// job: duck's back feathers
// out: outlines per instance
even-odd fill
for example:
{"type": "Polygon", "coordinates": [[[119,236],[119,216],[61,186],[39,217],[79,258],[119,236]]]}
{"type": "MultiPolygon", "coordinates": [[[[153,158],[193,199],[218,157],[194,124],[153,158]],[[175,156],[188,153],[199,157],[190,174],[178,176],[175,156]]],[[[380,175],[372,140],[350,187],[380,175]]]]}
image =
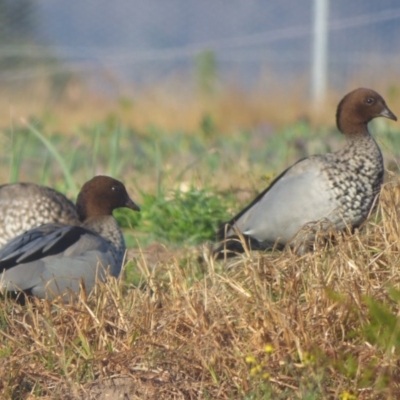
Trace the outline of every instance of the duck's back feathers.
{"type": "Polygon", "coordinates": [[[62,194],[51,188],[30,183],[17,183],[13,184],[0,185],[0,247],[16,236],[32,228],[49,223],[80,224],[75,205],[62,194]]]}

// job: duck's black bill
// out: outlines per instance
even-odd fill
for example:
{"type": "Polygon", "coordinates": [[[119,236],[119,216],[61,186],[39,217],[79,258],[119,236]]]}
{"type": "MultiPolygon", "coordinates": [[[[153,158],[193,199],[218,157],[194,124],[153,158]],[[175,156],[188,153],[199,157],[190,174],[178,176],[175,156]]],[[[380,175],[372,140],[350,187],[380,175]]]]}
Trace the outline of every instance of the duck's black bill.
{"type": "Polygon", "coordinates": [[[130,199],[126,202],[125,207],[126,207],[135,211],[140,211],[140,207],[130,199]]]}
{"type": "Polygon", "coordinates": [[[389,108],[385,108],[381,113],[380,115],[384,117],[388,118],[392,120],[397,121],[397,117],[393,114],[389,108]]]}

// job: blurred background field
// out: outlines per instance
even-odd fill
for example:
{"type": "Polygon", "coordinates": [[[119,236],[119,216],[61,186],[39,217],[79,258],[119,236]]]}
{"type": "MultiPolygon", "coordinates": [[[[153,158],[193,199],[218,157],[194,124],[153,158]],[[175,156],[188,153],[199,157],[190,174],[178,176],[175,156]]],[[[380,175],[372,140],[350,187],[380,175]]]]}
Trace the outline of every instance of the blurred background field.
{"type": "MultiPolygon", "coordinates": [[[[371,398],[396,384],[398,293],[387,295],[386,281],[399,282],[396,272],[398,228],[378,225],[389,211],[397,215],[391,194],[386,193],[386,207],[367,228],[360,240],[357,235],[334,250],[307,256],[300,261],[287,254],[249,257],[236,261],[237,270],[213,264],[199,265],[195,247],[213,239],[218,224],[230,217],[270,183],[274,177],[301,157],[338,150],[345,140],[335,127],[336,104],[349,91],[360,86],[373,88],[385,98],[392,111],[400,118],[400,4],[394,0],[369,1],[361,0],[270,1],[256,0],[217,2],[213,0],[125,1],[87,0],[83,2],[0,0],[0,182],[29,181],[51,185],[74,199],[82,184],[96,174],[107,174],[123,180],[142,213],[118,212],[117,216],[125,232],[129,250],[124,292],[131,303],[140,305],[140,327],[155,318],[166,324],[180,314],[184,322],[171,328],[170,350],[173,358],[185,360],[179,367],[199,385],[206,385],[212,398],[221,393],[221,398],[330,398],[355,399],[354,393],[371,398]],[[323,81],[316,79],[315,4],[323,2],[326,7],[326,57],[322,59],[323,81]],[[274,359],[274,377],[285,384],[270,385],[269,379],[248,368],[248,364],[268,370],[264,364],[245,360],[245,354],[255,354],[262,360],[274,359]],[[166,245],[168,257],[153,271],[146,259],[156,245],[166,245]],[[324,325],[328,313],[338,325],[328,341],[319,330],[313,337],[310,331],[324,325]],[[208,352],[209,343],[217,343],[220,337],[236,337],[220,352],[219,345],[208,352]],[[377,339],[389,320],[391,337],[387,345],[377,339]],[[287,325],[284,315],[290,308],[300,333],[287,325]],[[336,308],[351,309],[350,317],[336,318],[336,308]],[[373,352],[363,343],[372,336],[378,345],[373,352]],[[191,367],[182,348],[190,349],[196,368],[191,367]],[[215,335],[206,313],[214,316],[218,328],[215,335]],[[201,307],[208,297],[208,289],[214,296],[205,312],[201,307]],[[362,260],[354,286],[352,280],[358,258],[362,260]],[[273,319],[266,320],[264,305],[268,302],[273,319]],[[183,334],[190,320],[193,324],[193,336],[183,334]],[[307,301],[318,311],[310,319],[307,301]],[[196,334],[204,338],[197,355],[196,334]],[[294,356],[289,368],[284,367],[288,353],[294,356]],[[287,346],[276,331],[286,332],[287,346]],[[144,287],[149,291],[134,291],[132,284],[144,287]],[[387,236],[394,239],[389,244],[378,241],[387,236]],[[263,350],[277,336],[272,350],[263,350]],[[331,364],[330,348],[338,358],[331,364]],[[359,289],[361,293],[355,300],[349,297],[359,289]],[[370,327],[369,338],[359,332],[370,327]],[[284,283],[291,281],[294,288],[286,290],[284,283]],[[329,286],[322,296],[317,288],[329,286]],[[316,322],[308,331],[303,324],[316,322]],[[377,378],[395,383],[386,386],[377,378]],[[337,270],[345,277],[333,278],[337,270]],[[298,300],[299,312],[292,310],[298,300]]],[[[70,360],[57,372],[80,385],[96,380],[104,355],[114,357],[114,348],[135,350],[136,342],[148,344],[144,365],[161,365],[157,355],[146,364],[147,357],[153,357],[154,346],[145,339],[150,331],[161,347],[166,339],[149,330],[139,330],[129,308],[120,297],[117,303],[121,342],[104,345],[99,327],[98,340],[87,359],[77,352],[73,341],[70,360]]],[[[37,363],[41,376],[28,375],[21,364],[7,382],[10,398],[27,398],[26,393],[55,393],[44,385],[54,355],[48,352],[37,363]],[[26,389],[13,390],[24,381],[26,389]]],[[[398,123],[381,119],[372,122],[371,129],[384,154],[388,182],[399,172],[400,130],[398,123]]],[[[19,329],[8,320],[9,305],[0,311],[0,331],[19,329]]],[[[0,348],[0,361],[15,362],[9,341],[0,348]]],[[[208,395],[197,388],[194,397],[208,395]]],[[[48,321],[46,310],[38,314],[48,321]]]]}
{"type": "MultiPolygon", "coordinates": [[[[94,174],[107,173],[124,180],[142,202],[148,202],[151,210],[164,209],[162,215],[149,215],[143,231],[159,230],[156,239],[174,238],[177,243],[198,243],[211,237],[216,226],[266,185],[275,175],[298,159],[315,153],[333,151],[339,147],[343,139],[335,130],[335,112],[337,103],[346,92],[358,86],[372,87],[384,96],[395,114],[400,107],[400,43],[400,8],[395,1],[385,0],[377,4],[367,1],[308,1],[301,5],[293,0],[278,2],[251,1],[244,4],[238,1],[226,5],[212,1],[126,2],[86,1],[84,5],[45,1],[41,2],[4,0],[0,4],[0,24],[3,40],[0,51],[0,124],[3,128],[0,143],[2,147],[0,177],[3,182],[21,180],[40,182],[54,186],[74,197],[80,185],[94,174]],[[207,231],[193,239],[169,232],[167,228],[179,219],[176,212],[197,202],[209,204],[209,220],[203,228],[207,231]],[[316,22],[322,17],[316,14],[317,4],[325,4],[326,56],[322,61],[324,81],[319,80],[319,93],[315,93],[316,22]],[[161,207],[160,199],[168,199],[168,206],[161,207]],[[222,197],[215,201],[209,197],[215,193],[222,197]]],[[[379,120],[374,129],[390,170],[396,170],[400,146],[396,126],[379,120]]],[[[187,229],[199,226],[186,215],[187,229]]]]}
{"type": "Polygon", "coordinates": [[[0,9],[2,43],[0,54],[1,125],[7,125],[22,115],[48,116],[57,127],[67,132],[86,122],[100,119],[112,112],[135,128],[144,129],[149,125],[160,126],[168,132],[176,129],[194,133],[201,122],[210,116],[221,134],[234,133],[238,128],[255,129],[266,124],[283,125],[306,117],[315,122],[334,123],[332,107],[345,92],[360,85],[377,88],[394,107],[398,104],[400,9],[396,0],[369,1],[355,0],[350,5],[347,1],[309,0],[300,4],[294,0],[272,1],[253,0],[249,2],[233,1],[228,5],[210,0],[157,2],[88,0],[84,4],[25,0],[17,1],[3,0],[0,9]],[[319,19],[325,20],[327,31],[322,84],[315,76],[315,22],[319,19]],[[316,83],[323,89],[317,114],[311,107],[316,83]],[[324,3],[328,11],[321,17],[315,17],[316,3],[324,3]]]}

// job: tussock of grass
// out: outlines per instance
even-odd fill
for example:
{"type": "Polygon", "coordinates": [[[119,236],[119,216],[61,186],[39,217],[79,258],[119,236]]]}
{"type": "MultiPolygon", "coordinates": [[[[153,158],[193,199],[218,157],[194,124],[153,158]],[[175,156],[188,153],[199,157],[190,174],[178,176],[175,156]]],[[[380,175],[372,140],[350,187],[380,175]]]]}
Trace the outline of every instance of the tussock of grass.
{"type": "Polygon", "coordinates": [[[205,262],[200,266],[194,256],[169,257],[152,268],[147,266],[144,258],[136,263],[146,282],[144,290],[113,281],[98,288],[89,299],[81,298],[77,303],[68,305],[37,302],[21,306],[6,298],[0,305],[0,390],[3,398],[24,399],[34,396],[69,399],[111,398],[128,393],[131,398],[149,399],[153,398],[268,399],[352,399],[399,398],[400,326],[398,317],[400,301],[400,231],[399,227],[400,187],[398,182],[385,186],[376,217],[371,219],[360,232],[338,236],[336,245],[319,246],[315,252],[299,257],[289,252],[242,255],[225,264],[212,261],[204,248],[205,262]]]}

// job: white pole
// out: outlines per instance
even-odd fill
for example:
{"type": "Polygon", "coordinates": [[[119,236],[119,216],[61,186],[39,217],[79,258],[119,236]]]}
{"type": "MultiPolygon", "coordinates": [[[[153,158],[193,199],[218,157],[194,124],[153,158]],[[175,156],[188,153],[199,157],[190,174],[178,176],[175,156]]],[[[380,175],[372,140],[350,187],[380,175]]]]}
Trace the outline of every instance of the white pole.
{"type": "Polygon", "coordinates": [[[328,33],[328,16],[329,0],[313,0],[314,13],[313,18],[313,31],[312,66],[311,89],[312,100],[315,107],[318,107],[325,98],[327,86],[327,55],[328,33]]]}

